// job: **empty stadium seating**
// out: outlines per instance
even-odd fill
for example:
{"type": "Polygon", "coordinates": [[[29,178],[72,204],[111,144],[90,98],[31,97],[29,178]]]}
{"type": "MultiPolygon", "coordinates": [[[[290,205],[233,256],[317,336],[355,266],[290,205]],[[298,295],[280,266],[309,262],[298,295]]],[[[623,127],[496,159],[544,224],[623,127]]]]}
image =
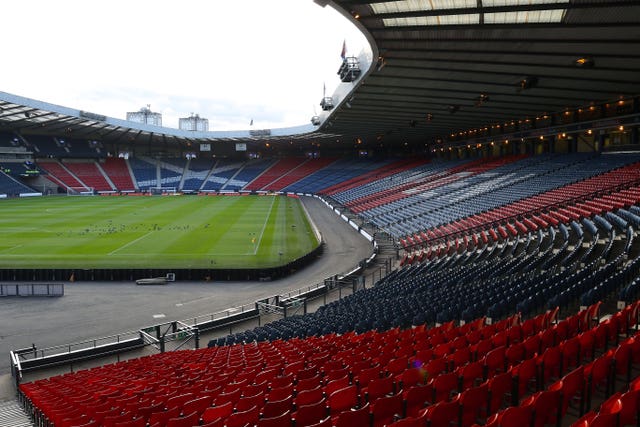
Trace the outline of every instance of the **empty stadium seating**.
{"type": "MultiPolygon", "coordinates": [[[[403,255],[398,268],[375,283],[305,315],[294,315],[211,340],[207,349],[165,353],[23,384],[19,388],[31,402],[42,425],[142,425],[146,426],[245,425],[368,425],[444,425],[448,426],[575,425],[637,425],[640,360],[640,338],[637,334],[640,290],[640,257],[635,239],[640,225],[640,155],[613,155],[574,154],[566,156],[551,155],[444,163],[328,161],[312,165],[303,159],[246,162],[137,159],[130,163],[138,185],[162,185],[213,191],[232,189],[318,191],[374,226],[398,238],[403,255]],[[343,174],[338,181],[332,174],[350,164],[363,166],[357,175],[343,174]],[[626,302],[620,312],[611,309],[617,300],[626,302]]],[[[51,162],[50,168],[64,176],[63,164],[51,162]]]]}
{"type": "Polygon", "coordinates": [[[119,191],[133,191],[136,187],[132,179],[130,171],[125,159],[119,158],[113,158],[111,157],[106,159],[101,165],[102,168],[111,181],[119,191]]]}
{"type": "Polygon", "coordinates": [[[40,425],[70,426],[81,425],[264,425],[301,426],[322,423],[330,426],[351,425],[379,426],[392,425],[397,419],[424,420],[423,425],[517,425],[516,420],[528,423],[560,423],[572,417],[579,422],[606,414],[612,399],[616,402],[616,413],[624,414],[624,421],[636,425],[638,419],[637,395],[640,366],[640,343],[635,335],[639,303],[635,302],[602,322],[591,323],[591,316],[600,314],[593,306],[559,319],[556,309],[547,311],[526,320],[516,315],[488,325],[483,317],[456,328],[452,321],[430,329],[421,324],[409,329],[393,328],[383,331],[354,332],[259,342],[251,342],[158,354],[22,384],[19,389],[29,401],[40,425]],[[604,341],[593,340],[592,347],[571,346],[604,327],[609,328],[604,341]],[[463,386],[468,367],[479,365],[478,385],[463,386]],[[505,359],[534,338],[538,339],[532,352],[521,351],[518,356],[505,359]],[[469,348],[467,360],[456,357],[457,350],[469,348]],[[390,385],[374,393],[374,383],[384,381],[390,385]],[[275,390],[285,390],[276,397],[275,390]],[[606,369],[600,373],[601,361],[606,369]]]}

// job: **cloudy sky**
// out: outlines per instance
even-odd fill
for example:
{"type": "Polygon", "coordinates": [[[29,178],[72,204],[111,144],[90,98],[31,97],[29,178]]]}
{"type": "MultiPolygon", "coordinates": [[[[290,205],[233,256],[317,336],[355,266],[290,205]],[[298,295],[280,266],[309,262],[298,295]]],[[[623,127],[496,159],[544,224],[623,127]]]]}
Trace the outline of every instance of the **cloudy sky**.
{"type": "Polygon", "coordinates": [[[341,62],[340,54],[345,40],[348,53],[357,55],[368,43],[356,27],[331,7],[322,8],[310,0],[138,0],[99,2],[83,0],[31,0],[2,2],[3,34],[11,39],[3,41],[3,57],[7,62],[0,67],[0,90],[22,96],[124,119],[127,111],[136,111],[150,103],[152,110],[163,114],[163,126],[178,127],[178,117],[188,117],[192,112],[209,119],[210,130],[248,130],[250,119],[254,121],[254,128],[273,128],[303,125],[318,111],[324,84],[329,95],[339,83],[336,73],[341,62]]]}

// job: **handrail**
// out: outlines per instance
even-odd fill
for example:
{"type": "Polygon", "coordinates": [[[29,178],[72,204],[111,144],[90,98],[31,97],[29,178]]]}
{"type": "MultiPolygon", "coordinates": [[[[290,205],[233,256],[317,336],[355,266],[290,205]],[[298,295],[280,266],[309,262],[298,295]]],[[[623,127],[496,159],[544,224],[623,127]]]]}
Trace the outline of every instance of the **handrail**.
{"type": "Polygon", "coordinates": [[[255,309],[255,303],[256,302],[235,307],[231,307],[221,311],[207,314],[200,315],[196,316],[191,319],[187,320],[182,320],[181,323],[186,324],[192,320],[193,320],[193,326],[196,326],[202,323],[210,322],[216,320],[228,318],[238,313],[243,313],[246,311],[255,309]]]}
{"type": "Polygon", "coordinates": [[[124,341],[126,336],[133,337],[138,337],[140,331],[129,331],[123,333],[77,342],[59,345],[37,349],[36,347],[12,351],[14,353],[22,360],[35,360],[44,358],[52,355],[65,354],[69,354],[75,352],[99,347],[99,346],[117,343],[124,341]],[[115,337],[115,341],[111,339],[115,337]],[[63,351],[58,351],[63,349],[63,351]]]}

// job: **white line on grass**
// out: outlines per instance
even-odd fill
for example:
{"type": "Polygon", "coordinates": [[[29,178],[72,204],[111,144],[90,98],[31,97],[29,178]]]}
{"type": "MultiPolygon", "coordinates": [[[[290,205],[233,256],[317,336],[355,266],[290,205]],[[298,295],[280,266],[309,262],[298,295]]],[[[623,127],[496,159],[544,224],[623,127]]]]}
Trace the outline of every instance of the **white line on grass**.
{"type": "Polygon", "coordinates": [[[270,206],[268,214],[266,216],[265,221],[264,223],[257,242],[255,245],[254,250],[252,255],[254,255],[255,256],[259,247],[267,224],[270,217],[271,213],[276,197],[274,195],[272,198],[272,202],[270,206]]]}
{"type": "Polygon", "coordinates": [[[0,249],[0,253],[3,253],[13,251],[13,250],[21,247],[25,245],[22,244],[20,244],[18,245],[1,250],[0,249]]]}
{"type": "Polygon", "coordinates": [[[155,232],[155,230],[152,230],[144,235],[132,241],[127,243],[116,249],[108,253],[107,255],[112,255],[121,250],[124,249],[129,246],[134,244],[150,235],[151,234],[155,232]]]}

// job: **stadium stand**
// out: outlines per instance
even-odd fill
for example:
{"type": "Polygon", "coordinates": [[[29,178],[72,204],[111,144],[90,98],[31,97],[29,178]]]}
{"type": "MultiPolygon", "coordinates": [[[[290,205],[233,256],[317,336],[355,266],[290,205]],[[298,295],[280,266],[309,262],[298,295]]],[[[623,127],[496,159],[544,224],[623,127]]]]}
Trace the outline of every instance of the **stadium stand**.
{"type": "Polygon", "coordinates": [[[259,159],[257,160],[250,160],[243,165],[236,173],[236,174],[223,185],[222,189],[230,191],[233,190],[243,190],[247,184],[252,181],[261,174],[275,162],[273,159],[259,159]]]}
{"type": "Polygon", "coordinates": [[[217,346],[193,351],[185,350],[134,359],[20,385],[20,390],[30,402],[36,418],[45,425],[208,425],[274,425],[265,419],[278,418],[282,426],[314,425],[329,417],[328,425],[343,425],[340,420],[363,415],[364,425],[383,426],[402,418],[422,420],[415,425],[506,425],[508,419],[526,419],[526,425],[552,423],[559,425],[569,419],[600,416],[608,411],[606,403],[614,396],[618,403],[616,414],[622,414],[633,425],[637,424],[638,344],[631,331],[637,324],[638,302],[614,313],[605,321],[592,324],[601,315],[598,303],[561,318],[556,310],[550,310],[525,320],[516,314],[489,325],[483,317],[458,327],[451,322],[428,329],[422,324],[410,329],[392,328],[361,333],[326,334],[318,336],[217,346]],[[462,384],[477,377],[480,386],[462,384]],[[435,423],[446,418],[446,424],[435,423]]]}
{"type": "Polygon", "coordinates": [[[267,190],[269,186],[284,177],[293,170],[297,169],[305,162],[304,158],[289,157],[280,160],[271,166],[244,187],[245,189],[250,191],[261,190],[267,190]]]}
{"type": "Polygon", "coordinates": [[[208,159],[189,159],[186,166],[182,186],[182,191],[189,192],[198,192],[213,168],[215,168],[215,163],[208,159]]]}
{"type": "Polygon", "coordinates": [[[127,159],[131,167],[136,183],[136,188],[143,190],[147,190],[151,187],[158,187],[158,167],[154,161],[140,158],[134,158],[136,157],[127,159]]]}
{"type": "Polygon", "coordinates": [[[235,181],[235,177],[239,174],[244,164],[243,162],[228,160],[219,160],[216,164],[210,175],[207,178],[201,189],[203,191],[218,191],[224,189],[232,190],[241,188],[243,184],[238,185],[235,181]]]}
{"type": "Polygon", "coordinates": [[[179,188],[183,178],[184,173],[186,169],[186,159],[178,159],[174,158],[172,159],[164,159],[159,162],[160,170],[160,181],[161,187],[172,187],[179,188]]]}
{"type": "Polygon", "coordinates": [[[30,135],[27,140],[27,147],[32,149],[36,158],[60,158],[69,157],[71,151],[64,144],[60,144],[56,138],[50,136],[36,135],[30,135]]]}
{"type": "Polygon", "coordinates": [[[285,188],[284,191],[317,194],[323,189],[328,188],[342,182],[384,166],[391,162],[390,160],[374,160],[364,159],[342,158],[305,178],[285,188]]]}
{"type": "Polygon", "coordinates": [[[62,165],[67,169],[85,185],[92,188],[97,191],[110,191],[114,190],[103,173],[99,165],[95,162],[88,162],[66,161],[62,165]]]}
{"type": "Polygon", "coordinates": [[[57,161],[39,160],[37,165],[48,174],[44,176],[57,185],[63,188],[84,188],[88,190],[90,188],[82,182],[71,172],[67,169],[65,165],[57,161]]]}
{"type": "Polygon", "coordinates": [[[288,186],[325,167],[332,163],[337,159],[333,158],[322,158],[318,159],[308,159],[298,166],[287,172],[277,179],[264,187],[262,189],[269,191],[281,191],[288,186]]]}
{"type": "MultiPolygon", "coordinates": [[[[262,425],[300,426],[321,422],[334,427],[358,418],[368,425],[511,425],[514,419],[524,423],[567,425],[605,419],[612,404],[618,417],[637,424],[637,389],[640,377],[640,349],[636,335],[640,309],[640,258],[634,241],[640,222],[640,158],[636,155],[552,155],[452,162],[365,163],[359,174],[327,185],[332,199],[359,208],[359,215],[372,222],[386,220],[399,232],[412,230],[399,239],[405,253],[399,268],[374,283],[304,315],[295,315],[211,340],[207,349],[163,353],[19,385],[40,425],[262,425]],[[408,194],[377,205],[375,199],[404,191],[408,194]],[[625,302],[620,310],[611,309],[616,300],[625,302]]],[[[220,188],[243,171],[256,175],[270,171],[268,161],[243,164],[219,161],[211,169],[220,188]]],[[[296,182],[302,186],[314,176],[324,183],[327,172],[351,161],[335,161],[296,182]]],[[[189,170],[189,164],[165,161],[160,164],[189,170]]],[[[200,178],[208,173],[205,162],[200,168],[200,178]]]]}
{"type": "Polygon", "coordinates": [[[0,166],[0,194],[11,196],[16,196],[20,194],[27,193],[34,193],[34,190],[18,181],[10,175],[3,172],[0,166]]]}
{"type": "Polygon", "coordinates": [[[118,191],[135,191],[135,185],[132,179],[132,175],[126,160],[121,158],[107,157],[100,166],[110,180],[115,186],[118,191]]]}

